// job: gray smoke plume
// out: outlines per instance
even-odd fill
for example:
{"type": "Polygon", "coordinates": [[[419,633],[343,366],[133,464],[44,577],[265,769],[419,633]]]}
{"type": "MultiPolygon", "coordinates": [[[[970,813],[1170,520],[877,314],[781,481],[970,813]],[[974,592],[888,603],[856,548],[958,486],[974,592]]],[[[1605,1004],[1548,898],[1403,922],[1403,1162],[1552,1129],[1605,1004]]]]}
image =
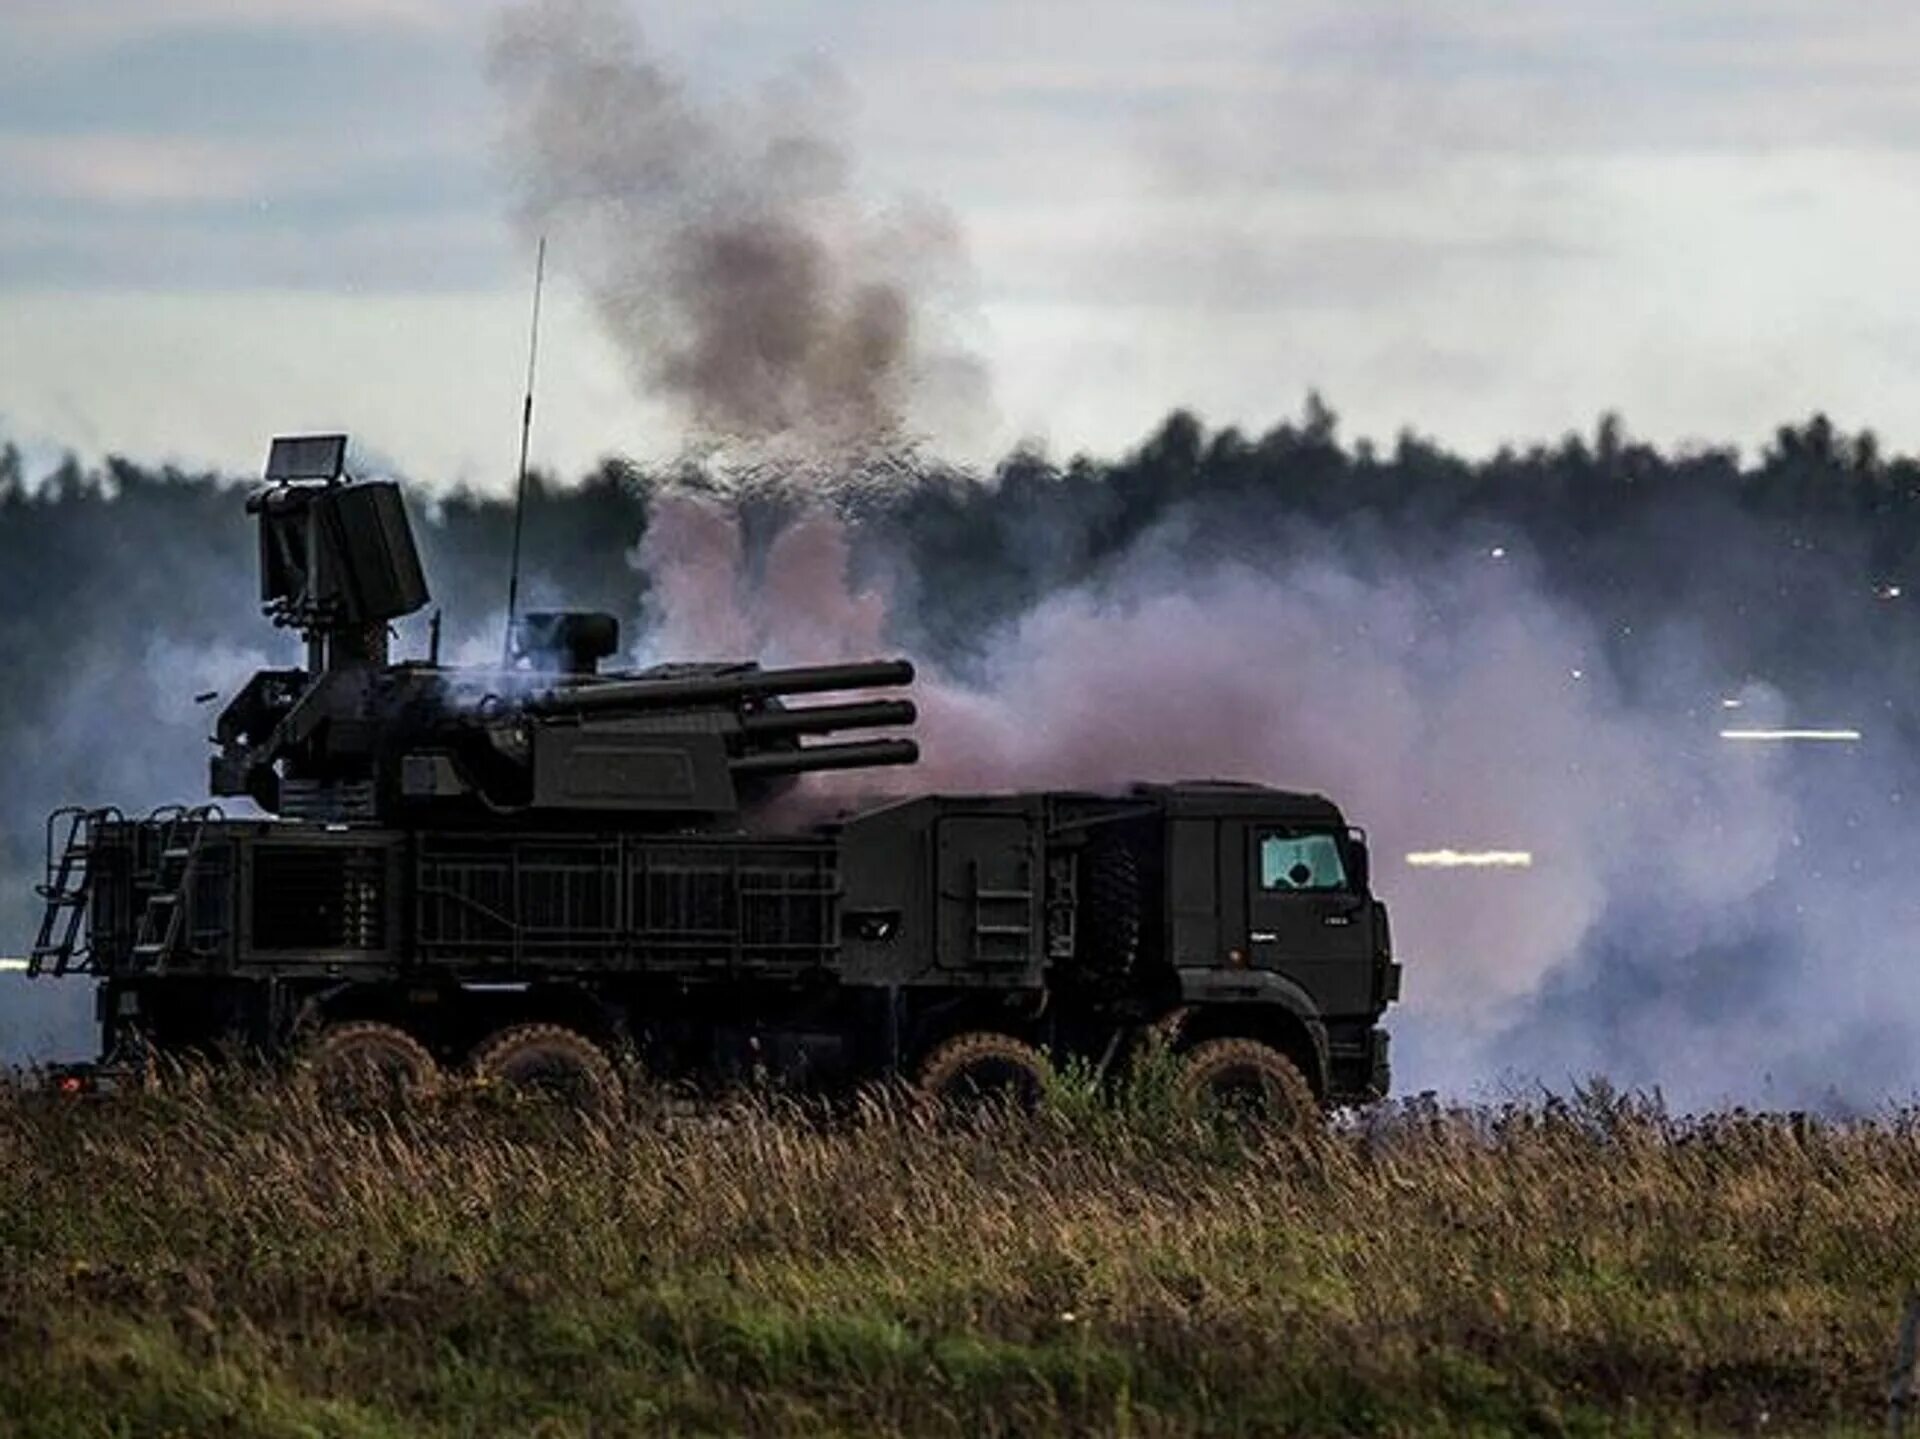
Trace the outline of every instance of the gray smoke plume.
{"type": "Polygon", "coordinates": [[[651,603],[642,619],[647,659],[664,660],[715,657],[758,658],[770,664],[805,663],[868,657],[884,645],[887,608],[883,594],[847,584],[850,553],[846,528],[833,514],[807,511],[772,538],[757,570],[750,572],[739,527],[720,501],[669,491],[655,499],[647,531],[633,557],[634,565],[652,581],[651,603]]]}
{"type": "MultiPolygon", "coordinates": [[[[1899,760],[1845,767],[1860,756],[1737,749],[1717,738],[1723,717],[1712,668],[1684,623],[1647,637],[1664,698],[1629,693],[1589,620],[1550,598],[1523,554],[1467,548],[1385,555],[1379,535],[1351,554],[1334,535],[1314,534],[1266,566],[1190,553],[1159,533],[1120,559],[1106,580],[1056,591],[989,639],[986,664],[963,675],[924,662],[917,693],[924,760],[916,769],[817,778],[816,798],[827,807],[909,790],[974,791],[1216,777],[1326,791],[1369,830],[1408,974],[1406,1002],[1391,1017],[1401,1055],[1400,1086],[1471,1094],[1503,1079],[1563,1086],[1601,1072],[1629,1084],[1661,1084],[1681,1104],[1871,1102],[1920,1084],[1920,1003],[1886,989],[1917,902],[1905,898],[1920,840],[1898,823],[1899,760]],[[1531,850],[1530,870],[1433,872],[1405,866],[1406,853],[1441,847],[1531,850]]],[[[680,499],[638,558],[654,580],[659,635],[668,650],[726,633],[782,660],[883,654],[910,622],[880,589],[848,582],[849,534],[833,516],[812,514],[784,534],[750,573],[713,502],[680,499]]],[[[1765,725],[1787,718],[1782,697],[1755,684],[1741,694],[1743,722],[1765,725]]]]}
{"type": "Polygon", "coordinates": [[[495,40],[493,74],[508,109],[507,154],[520,195],[519,218],[529,232],[551,233],[558,262],[576,273],[641,386],[681,403],[695,431],[711,442],[777,443],[805,452],[885,449],[909,439],[909,424],[975,406],[985,393],[981,368],[945,338],[943,308],[953,302],[965,266],[952,217],[925,202],[870,206],[854,190],[849,159],[836,134],[834,85],[822,70],[793,76],[746,105],[704,102],[648,53],[632,20],[611,0],[539,0],[508,13],[495,40]]]}

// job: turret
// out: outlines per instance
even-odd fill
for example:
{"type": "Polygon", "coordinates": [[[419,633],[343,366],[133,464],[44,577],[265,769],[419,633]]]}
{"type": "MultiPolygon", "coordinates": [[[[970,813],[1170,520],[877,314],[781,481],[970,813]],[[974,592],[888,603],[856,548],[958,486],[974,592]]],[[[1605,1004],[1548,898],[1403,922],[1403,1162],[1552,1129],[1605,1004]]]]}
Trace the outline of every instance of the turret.
{"type": "Polygon", "coordinates": [[[248,501],[261,523],[262,602],[273,623],[298,630],[308,646],[305,669],[259,671],[220,715],[211,777],[215,795],[248,795],[270,812],[326,820],[536,825],[581,821],[664,828],[726,828],[806,772],[913,763],[918,749],[906,738],[822,739],[827,736],[907,726],[916,718],[911,701],[865,697],[793,707],[789,699],[906,686],[914,672],[904,659],[769,670],[752,663],[679,664],[603,675],[599,663],[619,651],[618,623],[610,614],[565,611],[528,613],[514,624],[506,669],[447,669],[435,661],[392,664],[387,652],[388,623],[426,606],[428,593],[399,490],[389,483],[354,482],[344,475],[344,436],[276,440],[268,466],[269,488],[248,501]]]}

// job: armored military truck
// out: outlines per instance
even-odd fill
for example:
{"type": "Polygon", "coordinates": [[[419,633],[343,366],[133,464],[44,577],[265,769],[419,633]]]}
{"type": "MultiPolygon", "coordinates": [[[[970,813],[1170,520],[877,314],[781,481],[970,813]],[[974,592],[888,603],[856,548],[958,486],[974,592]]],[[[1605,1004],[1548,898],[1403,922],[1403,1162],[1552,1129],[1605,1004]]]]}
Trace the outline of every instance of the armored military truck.
{"type": "Polygon", "coordinates": [[[1399,991],[1385,908],[1371,893],[1366,839],[1325,797],[1227,781],[1132,785],[1104,792],[944,794],[836,808],[806,790],[812,772],[913,763],[918,748],[904,735],[827,738],[912,724],[906,660],[768,670],[748,661],[601,672],[620,644],[612,616],[551,611],[522,617],[498,667],[460,668],[389,657],[389,623],[429,602],[402,497],[392,484],[349,479],[340,436],[277,440],[252,510],[260,521],[263,610],[306,641],[305,665],[256,673],[215,726],[210,802],[131,817],[111,808],[73,807],[48,820],[46,911],[28,960],[31,972],[95,977],[103,1076],[132,1072],[165,1055],[244,1055],[285,1064],[334,1093],[368,1083],[428,1090],[452,1072],[605,1105],[619,1094],[624,1063],[661,1079],[829,1087],[898,1076],[937,1096],[1001,1093],[1029,1101],[1069,1055],[1112,1069],[1155,1043],[1178,1055],[1183,1090],[1297,1115],[1386,1093],[1389,1041],[1377,1022],[1399,991]]]}

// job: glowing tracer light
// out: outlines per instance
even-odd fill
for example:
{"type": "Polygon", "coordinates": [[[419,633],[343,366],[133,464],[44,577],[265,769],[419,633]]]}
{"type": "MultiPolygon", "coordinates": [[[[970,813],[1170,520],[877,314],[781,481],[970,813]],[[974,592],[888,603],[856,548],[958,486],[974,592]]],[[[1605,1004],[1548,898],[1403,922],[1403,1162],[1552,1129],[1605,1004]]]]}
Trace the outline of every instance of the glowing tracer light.
{"type": "Polygon", "coordinates": [[[1862,731],[1850,728],[1828,729],[1722,729],[1719,733],[1722,740],[1750,742],[1859,742],[1862,738],[1862,731]]]}
{"type": "Polygon", "coordinates": [[[0,972],[25,972],[28,968],[28,961],[22,958],[0,957],[0,972]]]}
{"type": "Polygon", "coordinates": [[[1513,850],[1460,851],[1448,848],[1438,850],[1408,853],[1405,863],[1417,867],[1448,868],[1530,868],[1534,860],[1531,852],[1513,850]]]}

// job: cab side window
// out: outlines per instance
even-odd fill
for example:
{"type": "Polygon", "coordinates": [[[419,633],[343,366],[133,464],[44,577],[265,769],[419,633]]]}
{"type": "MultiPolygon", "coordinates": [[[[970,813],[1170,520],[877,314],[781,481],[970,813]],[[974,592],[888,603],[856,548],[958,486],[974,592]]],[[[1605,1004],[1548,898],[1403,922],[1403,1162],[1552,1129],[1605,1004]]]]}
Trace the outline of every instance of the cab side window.
{"type": "Polygon", "coordinates": [[[1258,845],[1259,882],[1262,889],[1268,891],[1336,891],[1348,889],[1348,882],[1338,842],[1334,835],[1322,832],[1271,831],[1261,834],[1258,845]]]}

